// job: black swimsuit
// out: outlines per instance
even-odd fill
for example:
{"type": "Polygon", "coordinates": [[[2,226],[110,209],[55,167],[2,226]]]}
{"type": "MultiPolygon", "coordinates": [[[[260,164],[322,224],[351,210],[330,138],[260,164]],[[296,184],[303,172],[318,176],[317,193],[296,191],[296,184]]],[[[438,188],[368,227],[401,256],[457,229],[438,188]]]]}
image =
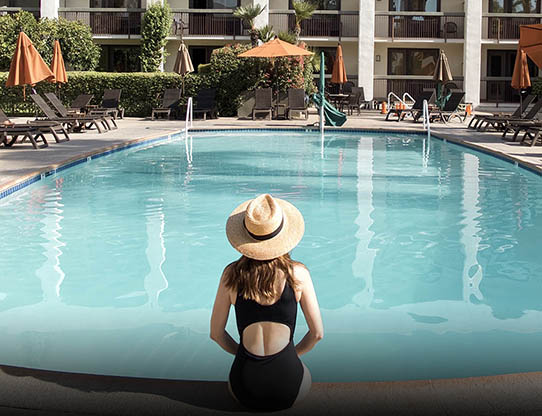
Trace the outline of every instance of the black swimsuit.
{"type": "Polygon", "coordinates": [[[286,283],[280,299],[272,305],[261,305],[253,300],[245,299],[238,293],[235,306],[237,324],[240,337],[239,347],[230,372],[230,385],[235,396],[242,404],[253,409],[270,410],[279,410],[291,407],[297,398],[303,377],[304,369],[294,347],[293,340],[297,311],[297,304],[293,289],[286,283]],[[255,355],[246,350],[243,345],[243,330],[253,323],[262,321],[275,322],[287,325],[290,329],[290,341],[282,350],[272,355],[262,356],[255,355]]]}

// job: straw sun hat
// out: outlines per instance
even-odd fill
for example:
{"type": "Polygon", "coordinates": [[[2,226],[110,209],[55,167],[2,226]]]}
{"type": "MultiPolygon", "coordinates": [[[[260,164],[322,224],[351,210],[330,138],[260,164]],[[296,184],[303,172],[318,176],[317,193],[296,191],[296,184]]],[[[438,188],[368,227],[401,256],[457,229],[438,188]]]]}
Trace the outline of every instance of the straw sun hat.
{"type": "Polygon", "coordinates": [[[247,257],[258,260],[270,260],[281,256],[291,251],[300,241],[304,232],[304,220],[298,209],[290,203],[282,199],[274,198],[268,194],[262,194],[254,199],[246,201],[237,207],[229,216],[226,226],[226,232],[228,240],[235,249],[247,257]]]}

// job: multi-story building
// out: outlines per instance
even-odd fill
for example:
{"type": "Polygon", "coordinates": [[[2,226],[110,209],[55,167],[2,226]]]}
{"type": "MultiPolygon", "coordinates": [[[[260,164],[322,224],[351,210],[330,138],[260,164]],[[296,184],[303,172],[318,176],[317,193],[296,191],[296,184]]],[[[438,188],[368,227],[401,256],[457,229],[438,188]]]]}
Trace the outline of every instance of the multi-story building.
{"type": "MultiPolygon", "coordinates": [[[[422,89],[433,86],[431,78],[440,48],[446,53],[457,87],[466,90],[466,102],[508,102],[518,100],[517,93],[510,85],[521,24],[540,23],[542,19],[540,0],[318,0],[319,7],[312,18],[303,22],[301,37],[309,46],[333,56],[338,42],[342,45],[348,78],[364,88],[366,97],[384,98],[391,91],[398,93],[409,92],[414,95],[422,89]]],[[[294,16],[290,0],[167,0],[174,13],[174,19],[167,47],[169,55],[164,66],[164,71],[170,71],[182,37],[188,48],[195,65],[208,62],[213,49],[234,42],[249,42],[247,29],[232,13],[236,7],[254,2],[267,6],[257,20],[257,26],[272,25],[275,32],[294,30],[294,16]]],[[[91,26],[95,40],[103,49],[101,69],[111,71],[138,71],[138,45],[140,41],[141,17],[151,2],[164,0],[40,0],[0,0],[0,13],[22,8],[43,16],[82,20],[91,26]]],[[[538,70],[533,64],[530,75],[537,76],[538,70]]]]}

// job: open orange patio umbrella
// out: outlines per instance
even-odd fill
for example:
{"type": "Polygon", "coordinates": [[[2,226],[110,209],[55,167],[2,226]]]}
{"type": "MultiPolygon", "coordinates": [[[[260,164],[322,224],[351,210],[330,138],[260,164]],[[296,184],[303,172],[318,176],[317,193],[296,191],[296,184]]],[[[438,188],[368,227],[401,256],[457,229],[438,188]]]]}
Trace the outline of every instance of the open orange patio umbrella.
{"type": "Polygon", "coordinates": [[[312,52],[276,38],[275,39],[264,44],[237,55],[240,57],[253,57],[268,58],[292,56],[307,56],[312,55],[312,52]]]}
{"type": "Polygon", "coordinates": [[[341,85],[347,82],[346,70],[345,68],[342,50],[340,43],[337,47],[335,60],[334,61],[331,79],[332,83],[340,84],[341,85]]]}
{"type": "Polygon", "coordinates": [[[10,65],[10,69],[6,83],[7,87],[19,85],[23,85],[23,95],[25,85],[33,85],[40,81],[54,78],[54,75],[42,58],[28,37],[24,32],[20,32],[17,42],[16,48],[10,65]]]}
{"type": "Polygon", "coordinates": [[[542,24],[535,24],[531,25],[520,25],[520,36],[519,47],[524,50],[528,57],[540,68],[542,67],[542,24]]]}
{"type": "Polygon", "coordinates": [[[59,41],[55,40],[53,57],[51,63],[51,70],[55,77],[50,82],[61,83],[65,83],[68,81],[63,58],[61,50],[59,41]]]}

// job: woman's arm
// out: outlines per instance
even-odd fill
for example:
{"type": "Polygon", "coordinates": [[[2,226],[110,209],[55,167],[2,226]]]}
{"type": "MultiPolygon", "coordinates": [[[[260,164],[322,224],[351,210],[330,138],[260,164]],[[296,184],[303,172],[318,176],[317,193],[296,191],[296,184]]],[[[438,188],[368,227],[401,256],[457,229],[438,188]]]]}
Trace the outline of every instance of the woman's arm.
{"type": "Polygon", "coordinates": [[[300,282],[302,290],[300,304],[306,320],[309,330],[300,342],[295,347],[297,354],[300,356],[311,350],[317,342],[323,338],[324,330],[319,307],[316,295],[310,274],[306,268],[302,266],[297,266],[295,270],[295,277],[300,282]]]}
{"type": "Polygon", "coordinates": [[[231,300],[228,288],[225,285],[225,275],[223,272],[220,282],[214,304],[210,324],[210,337],[222,347],[226,351],[234,355],[237,353],[238,347],[238,343],[229,335],[225,329],[231,304],[231,300]]]}

